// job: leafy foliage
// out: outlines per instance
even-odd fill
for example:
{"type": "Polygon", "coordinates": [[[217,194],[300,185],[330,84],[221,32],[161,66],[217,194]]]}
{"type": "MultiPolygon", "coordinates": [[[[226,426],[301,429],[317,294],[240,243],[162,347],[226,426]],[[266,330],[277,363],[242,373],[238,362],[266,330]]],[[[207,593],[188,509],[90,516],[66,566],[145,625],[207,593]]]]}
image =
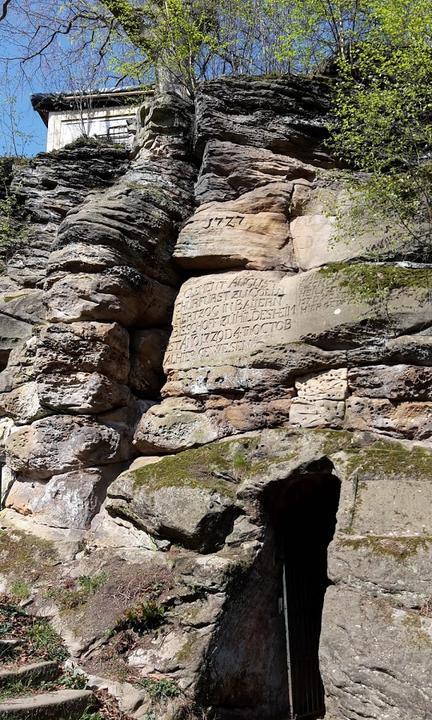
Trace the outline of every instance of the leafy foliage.
{"type": "Polygon", "coordinates": [[[61,661],[67,658],[68,654],[59,635],[54,630],[46,620],[38,620],[28,629],[28,638],[31,644],[32,650],[34,654],[40,654],[50,660],[56,660],[61,661]]]}
{"type": "Polygon", "coordinates": [[[180,689],[174,681],[168,678],[161,678],[157,679],[149,678],[145,678],[138,683],[141,687],[145,689],[152,698],[158,700],[164,700],[180,696],[180,689]]]}
{"type": "Polygon", "coordinates": [[[375,3],[375,23],[349,63],[343,58],[340,64],[342,79],[337,88],[333,137],[333,146],[340,158],[368,174],[358,199],[376,214],[389,218],[396,222],[407,238],[431,238],[432,224],[432,6],[423,0],[396,0],[396,2],[375,3]]]}
{"type": "Polygon", "coordinates": [[[165,611],[163,607],[156,602],[152,601],[143,601],[126,610],[124,618],[119,625],[124,629],[128,628],[140,634],[156,628],[162,624],[164,620],[165,611]]]}

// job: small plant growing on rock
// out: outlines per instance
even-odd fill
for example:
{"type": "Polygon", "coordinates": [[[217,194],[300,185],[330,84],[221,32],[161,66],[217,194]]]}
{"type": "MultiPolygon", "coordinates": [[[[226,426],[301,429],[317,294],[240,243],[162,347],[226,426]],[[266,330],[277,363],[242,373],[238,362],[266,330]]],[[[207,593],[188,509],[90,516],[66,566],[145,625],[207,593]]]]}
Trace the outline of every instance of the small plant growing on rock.
{"type": "Polygon", "coordinates": [[[87,686],[88,680],[86,675],[80,672],[73,671],[75,672],[66,673],[62,676],[58,682],[58,684],[65,688],[70,689],[85,689],[87,686]]]}
{"type": "Polygon", "coordinates": [[[13,623],[12,623],[8,621],[3,621],[5,622],[0,622],[0,636],[3,636],[9,634],[13,629],[13,623]]]}
{"type": "Polygon", "coordinates": [[[156,700],[165,700],[177,697],[180,695],[180,689],[173,679],[165,678],[146,678],[138,682],[139,686],[146,690],[151,697],[156,700]]]}
{"type": "Polygon", "coordinates": [[[85,713],[81,716],[80,720],[104,720],[104,719],[103,715],[99,712],[98,711],[94,712],[90,711],[85,711],[85,713]]]}
{"type": "Polygon", "coordinates": [[[94,576],[81,576],[78,578],[78,582],[82,590],[88,594],[94,594],[105,584],[108,579],[108,575],[105,573],[101,573],[94,576]]]}
{"type": "Polygon", "coordinates": [[[68,653],[64,646],[60,637],[46,620],[38,620],[28,629],[28,638],[31,645],[32,654],[39,654],[50,660],[56,660],[60,661],[64,660],[68,657],[68,653]]]}
{"type": "Polygon", "coordinates": [[[27,582],[20,580],[18,580],[11,584],[10,589],[10,593],[14,599],[19,600],[25,600],[29,597],[30,593],[30,588],[27,582]]]}
{"type": "Polygon", "coordinates": [[[71,610],[80,606],[86,603],[90,596],[94,595],[107,582],[108,578],[107,573],[103,573],[93,576],[80,576],[77,581],[73,578],[67,578],[61,587],[48,589],[46,597],[53,600],[64,610],[71,610]]]}
{"type": "Polygon", "coordinates": [[[126,610],[124,620],[121,624],[121,629],[130,629],[140,634],[149,630],[155,629],[163,623],[165,612],[163,606],[153,601],[144,601],[126,610]]]}

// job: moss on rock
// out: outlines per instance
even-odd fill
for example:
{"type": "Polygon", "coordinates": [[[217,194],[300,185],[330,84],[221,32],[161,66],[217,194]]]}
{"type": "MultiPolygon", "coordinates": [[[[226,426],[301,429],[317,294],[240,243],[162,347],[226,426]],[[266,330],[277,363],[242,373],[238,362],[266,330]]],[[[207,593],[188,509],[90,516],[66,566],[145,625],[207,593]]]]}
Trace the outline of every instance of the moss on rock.
{"type": "Polygon", "coordinates": [[[18,583],[25,583],[29,588],[36,582],[48,583],[54,567],[59,561],[54,545],[51,541],[37,537],[32,534],[16,529],[0,530],[0,575],[6,578],[9,587],[16,587],[18,583]]]}
{"type": "Polygon", "coordinates": [[[250,471],[252,465],[249,455],[252,446],[256,445],[259,436],[246,439],[212,443],[198,448],[184,451],[174,456],[167,457],[156,463],[139,468],[130,472],[135,487],[147,486],[154,491],[164,487],[186,487],[211,489],[229,497],[234,497],[237,483],[250,471]]]}
{"type": "Polygon", "coordinates": [[[432,536],[421,535],[417,536],[385,536],[369,535],[360,537],[339,537],[336,542],[337,547],[369,552],[376,556],[389,557],[399,562],[404,562],[416,555],[421,550],[427,551],[432,545],[432,536]]]}
{"type": "Polygon", "coordinates": [[[372,472],[377,477],[398,477],[402,475],[418,480],[430,480],[432,476],[432,451],[422,447],[407,448],[399,442],[379,440],[366,447],[347,451],[348,459],[347,468],[349,475],[360,475],[372,472]]]}
{"type": "Polygon", "coordinates": [[[346,288],[358,301],[368,302],[385,298],[389,296],[391,292],[399,290],[410,289],[429,290],[432,286],[432,270],[428,268],[418,269],[374,263],[349,264],[345,263],[332,263],[319,270],[320,275],[336,279],[342,288],[346,288]]]}

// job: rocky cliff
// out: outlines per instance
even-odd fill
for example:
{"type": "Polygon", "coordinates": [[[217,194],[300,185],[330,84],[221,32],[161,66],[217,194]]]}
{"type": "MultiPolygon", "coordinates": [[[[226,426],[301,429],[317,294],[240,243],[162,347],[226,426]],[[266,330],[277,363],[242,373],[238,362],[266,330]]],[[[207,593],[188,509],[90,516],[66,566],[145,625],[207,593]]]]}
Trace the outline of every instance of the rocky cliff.
{"type": "Polygon", "coordinates": [[[50,618],[94,687],[109,687],[129,715],[140,720],[213,717],[223,720],[325,717],[329,720],[427,720],[432,697],[431,525],[432,341],[431,272],[427,248],[410,248],[380,227],[342,233],[336,218],[350,213],[344,177],[325,150],[330,89],[325,80],[286,79],[224,79],[202,84],[193,103],[172,95],[152,97],[141,107],[134,154],[92,141],[40,156],[15,170],[11,185],[17,200],[16,221],[22,242],[7,258],[0,282],[0,394],[3,504],[0,561],[2,591],[12,596],[18,581],[28,609],[50,618]]]}

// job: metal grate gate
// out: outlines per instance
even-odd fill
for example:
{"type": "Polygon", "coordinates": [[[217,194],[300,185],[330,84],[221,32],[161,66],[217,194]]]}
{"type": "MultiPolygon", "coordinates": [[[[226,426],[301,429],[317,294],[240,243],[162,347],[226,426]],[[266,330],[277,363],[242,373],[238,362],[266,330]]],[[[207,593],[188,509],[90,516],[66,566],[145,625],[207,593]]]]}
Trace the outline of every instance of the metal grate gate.
{"type": "Polygon", "coordinates": [[[323,687],[319,669],[318,648],[321,622],[322,594],[317,589],[317,574],[320,570],[312,555],[306,559],[303,551],[300,563],[293,554],[284,561],[283,572],[284,605],[287,651],[289,707],[289,720],[313,719],[323,717],[325,712],[323,687]]]}

